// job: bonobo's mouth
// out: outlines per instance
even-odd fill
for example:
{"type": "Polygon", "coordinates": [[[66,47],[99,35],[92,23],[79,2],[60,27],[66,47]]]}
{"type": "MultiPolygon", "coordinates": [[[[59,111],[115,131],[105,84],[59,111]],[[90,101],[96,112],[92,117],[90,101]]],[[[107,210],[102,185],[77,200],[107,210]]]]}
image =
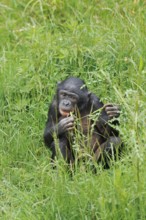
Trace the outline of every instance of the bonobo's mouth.
{"type": "Polygon", "coordinates": [[[59,109],[61,115],[67,117],[69,116],[72,111],[70,111],[72,110],[68,111],[62,109],[59,109]]]}

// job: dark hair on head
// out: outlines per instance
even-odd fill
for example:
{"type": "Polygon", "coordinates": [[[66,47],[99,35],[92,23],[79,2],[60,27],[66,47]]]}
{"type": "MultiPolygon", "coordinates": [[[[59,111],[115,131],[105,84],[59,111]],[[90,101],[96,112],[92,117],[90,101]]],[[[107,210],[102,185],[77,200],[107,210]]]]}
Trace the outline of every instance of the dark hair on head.
{"type": "Polygon", "coordinates": [[[84,81],[82,79],[75,77],[70,77],[66,79],[65,80],[58,84],[58,89],[61,89],[62,88],[69,91],[73,92],[77,93],[75,92],[80,91],[87,92],[87,88],[84,81]]]}

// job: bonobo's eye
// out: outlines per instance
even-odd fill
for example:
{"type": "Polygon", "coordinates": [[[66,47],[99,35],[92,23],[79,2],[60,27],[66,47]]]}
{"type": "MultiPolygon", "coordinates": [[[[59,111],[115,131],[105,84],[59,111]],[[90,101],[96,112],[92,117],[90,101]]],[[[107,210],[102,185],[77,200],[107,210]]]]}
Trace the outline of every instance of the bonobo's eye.
{"type": "Polygon", "coordinates": [[[74,100],[76,98],[72,95],[70,95],[70,98],[74,100]]]}
{"type": "Polygon", "coordinates": [[[62,92],[61,91],[60,96],[65,97],[66,97],[66,93],[62,92]]]}
{"type": "Polygon", "coordinates": [[[77,102],[77,97],[75,95],[71,95],[69,96],[70,98],[73,102],[77,102]]]}

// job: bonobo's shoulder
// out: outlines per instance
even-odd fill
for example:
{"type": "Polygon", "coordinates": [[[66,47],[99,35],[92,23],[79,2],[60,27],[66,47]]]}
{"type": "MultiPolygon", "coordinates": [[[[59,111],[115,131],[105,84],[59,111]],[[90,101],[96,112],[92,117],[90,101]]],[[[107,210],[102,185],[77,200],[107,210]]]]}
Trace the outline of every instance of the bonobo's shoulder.
{"type": "Polygon", "coordinates": [[[51,101],[50,106],[55,108],[57,105],[57,99],[56,94],[53,98],[52,103],[51,101]]]}
{"type": "Polygon", "coordinates": [[[94,93],[91,93],[90,100],[92,106],[94,106],[94,108],[98,109],[103,107],[104,104],[103,103],[100,99],[101,98],[97,97],[94,93]]]}
{"type": "Polygon", "coordinates": [[[49,104],[48,115],[49,116],[55,113],[57,108],[57,101],[56,96],[54,96],[52,102],[49,104]]]}

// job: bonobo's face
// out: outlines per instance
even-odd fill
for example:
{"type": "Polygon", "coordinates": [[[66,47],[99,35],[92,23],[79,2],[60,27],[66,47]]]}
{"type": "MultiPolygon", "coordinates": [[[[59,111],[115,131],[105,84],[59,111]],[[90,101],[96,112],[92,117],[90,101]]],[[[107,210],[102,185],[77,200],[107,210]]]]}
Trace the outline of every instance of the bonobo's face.
{"type": "Polygon", "coordinates": [[[90,94],[86,86],[85,85],[84,81],[78,78],[74,77],[71,77],[59,83],[58,84],[57,90],[58,104],[59,111],[62,116],[67,116],[77,108],[81,114],[81,111],[84,111],[87,106],[88,100],[89,102],[90,94]]]}
{"type": "Polygon", "coordinates": [[[76,93],[70,92],[66,90],[59,90],[59,111],[62,116],[67,116],[71,113],[69,112],[73,112],[75,109],[77,105],[78,99],[79,101],[79,97],[76,93]]]}

